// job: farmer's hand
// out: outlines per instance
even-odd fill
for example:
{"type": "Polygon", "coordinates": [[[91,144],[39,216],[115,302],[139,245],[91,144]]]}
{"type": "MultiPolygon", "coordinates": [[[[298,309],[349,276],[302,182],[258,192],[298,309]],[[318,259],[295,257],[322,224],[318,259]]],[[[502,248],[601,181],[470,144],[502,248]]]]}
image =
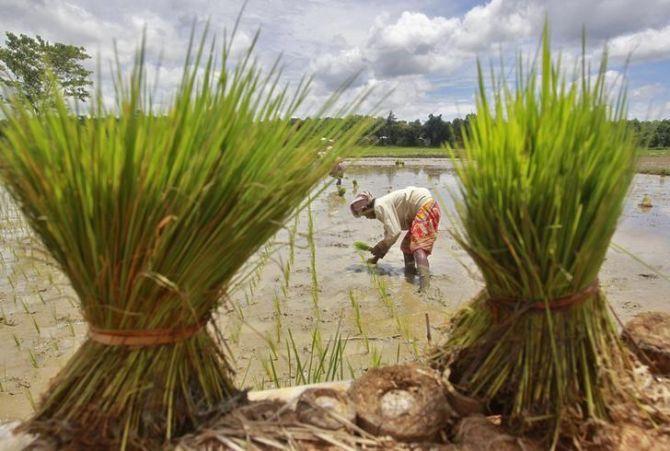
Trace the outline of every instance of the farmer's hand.
{"type": "Polygon", "coordinates": [[[379,259],[378,257],[373,257],[369,259],[368,258],[367,263],[373,265],[377,264],[377,263],[379,259]]]}
{"type": "Polygon", "coordinates": [[[378,242],[371,250],[371,252],[375,258],[380,259],[382,259],[386,254],[388,250],[386,246],[383,242],[378,242]]]}

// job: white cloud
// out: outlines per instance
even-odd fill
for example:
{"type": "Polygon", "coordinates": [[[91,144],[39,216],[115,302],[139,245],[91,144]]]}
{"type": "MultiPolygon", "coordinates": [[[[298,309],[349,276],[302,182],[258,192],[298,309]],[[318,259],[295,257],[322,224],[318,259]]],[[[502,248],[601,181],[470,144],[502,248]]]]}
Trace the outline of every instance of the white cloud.
{"type": "Polygon", "coordinates": [[[533,31],[541,21],[541,9],[531,3],[519,1],[494,0],[483,6],[477,6],[467,12],[463,18],[429,17],[420,12],[403,12],[395,23],[387,23],[383,18],[377,20],[371,29],[364,51],[375,65],[375,73],[389,76],[435,72],[452,72],[464,64],[472,63],[477,52],[492,50],[493,46],[512,41],[519,41],[531,36],[533,31]]]}
{"type": "Polygon", "coordinates": [[[353,86],[358,86],[366,82],[370,76],[370,72],[364,55],[358,47],[347,49],[335,55],[329,54],[325,54],[318,57],[313,61],[310,68],[312,72],[319,75],[319,80],[332,90],[339,88],[345,80],[358,75],[353,86]]]}
{"type": "MultiPolygon", "coordinates": [[[[550,20],[554,46],[562,49],[567,57],[577,54],[582,25],[586,26],[589,38],[589,56],[608,39],[615,68],[632,49],[634,65],[629,69],[632,90],[655,83],[668,87],[669,82],[660,74],[646,75],[635,85],[635,64],[670,59],[670,0],[492,0],[470,8],[464,0],[449,2],[429,2],[417,0],[305,0],[250,0],[242,19],[234,56],[239,57],[247,47],[257,27],[262,28],[257,54],[263,67],[270,64],[283,52],[286,78],[296,81],[307,69],[315,73],[313,100],[325,97],[353,73],[362,72],[351,90],[357,92],[373,84],[380,90],[397,87],[387,102],[402,118],[426,117],[424,112],[446,113],[468,108],[474,88],[474,60],[479,55],[486,64],[488,57],[510,58],[517,49],[533,55],[546,12],[550,20]]],[[[219,33],[225,26],[230,29],[244,0],[213,1],[208,0],[116,0],[112,3],[94,0],[0,0],[0,30],[42,35],[49,40],[84,45],[92,56],[102,55],[104,71],[114,54],[112,44],[115,38],[122,65],[127,67],[131,62],[142,32],[146,25],[148,64],[154,66],[162,53],[161,93],[169,93],[178,82],[192,23],[201,28],[208,19],[212,31],[219,33]]],[[[641,98],[643,90],[638,93],[631,91],[632,110],[641,111],[649,100],[641,98]]],[[[669,100],[667,91],[655,93],[654,101],[664,103],[669,100]]],[[[103,74],[106,96],[111,93],[109,75],[103,74]]]]}
{"type": "Polygon", "coordinates": [[[639,86],[629,91],[630,106],[629,111],[629,117],[635,117],[641,119],[651,119],[666,118],[670,112],[670,101],[667,100],[667,95],[669,91],[668,87],[660,83],[652,83],[639,86]]]}
{"type": "Polygon", "coordinates": [[[589,39],[598,40],[612,39],[620,35],[633,33],[646,28],[657,28],[667,25],[670,17],[670,1],[666,0],[538,0],[535,2],[545,7],[551,22],[551,26],[555,33],[565,40],[579,40],[582,33],[582,27],[586,28],[589,39]]]}
{"type": "Polygon", "coordinates": [[[668,88],[660,83],[653,83],[651,84],[646,84],[633,89],[630,91],[629,98],[633,100],[640,101],[651,101],[668,92],[668,88]]]}
{"type": "Polygon", "coordinates": [[[613,57],[624,58],[631,56],[633,61],[639,61],[664,58],[670,57],[670,23],[666,26],[659,29],[648,29],[634,33],[619,36],[611,40],[608,45],[610,53],[613,57]]]}
{"type": "Polygon", "coordinates": [[[467,114],[471,111],[471,100],[457,102],[455,96],[442,94],[438,98],[441,102],[434,99],[436,88],[430,81],[428,77],[453,75],[465,68],[472,70],[477,53],[495,50],[498,44],[527,39],[542,22],[542,11],[536,4],[519,1],[494,0],[486,5],[473,8],[462,17],[431,17],[419,11],[404,11],[394,21],[389,14],[379,15],[369,29],[367,39],[359,44],[342,50],[317,57],[311,66],[320,85],[333,88],[335,81],[354,70],[364,70],[370,84],[380,89],[395,89],[387,101],[389,108],[397,109],[399,117],[409,117],[416,114],[443,112],[447,115],[458,112],[463,108],[467,114]]]}
{"type": "Polygon", "coordinates": [[[442,17],[430,18],[421,13],[411,12],[403,12],[399,19],[394,23],[387,24],[383,18],[378,19],[370,30],[369,37],[362,52],[367,55],[376,75],[381,76],[397,76],[426,73],[442,70],[452,70],[462,64],[456,49],[449,53],[443,52],[443,45],[458,26],[458,19],[448,20],[442,17]]]}
{"type": "Polygon", "coordinates": [[[455,33],[452,42],[460,47],[476,51],[484,50],[492,45],[526,38],[535,34],[542,22],[544,9],[538,2],[518,0],[493,0],[485,5],[476,6],[466,13],[455,33]]]}

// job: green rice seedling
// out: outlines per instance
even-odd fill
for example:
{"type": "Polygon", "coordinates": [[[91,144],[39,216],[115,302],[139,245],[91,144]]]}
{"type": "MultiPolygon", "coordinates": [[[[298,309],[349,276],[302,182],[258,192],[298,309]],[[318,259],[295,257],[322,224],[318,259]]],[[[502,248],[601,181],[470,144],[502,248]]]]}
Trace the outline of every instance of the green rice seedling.
{"type": "Polygon", "coordinates": [[[12,337],[17,348],[18,349],[22,348],[21,347],[20,342],[18,338],[15,334],[12,334],[12,337]]]}
{"type": "Polygon", "coordinates": [[[249,373],[249,370],[253,361],[253,359],[248,359],[249,361],[241,378],[238,384],[239,386],[244,387],[249,373]]]}
{"type": "Polygon", "coordinates": [[[373,281],[378,292],[379,298],[390,312],[391,316],[395,317],[395,305],[389,294],[387,286],[386,280],[375,273],[373,276],[373,281]]]}
{"type": "Polygon", "coordinates": [[[622,246],[616,243],[612,242],[611,247],[616,250],[623,253],[657,276],[669,282],[670,282],[670,275],[664,273],[659,271],[656,267],[648,263],[634,253],[628,250],[622,246]]]}
{"type": "Polygon", "coordinates": [[[307,238],[310,254],[311,293],[316,318],[320,318],[319,302],[319,288],[317,267],[316,258],[316,247],[314,238],[315,230],[313,216],[311,206],[311,197],[307,205],[308,226],[307,227],[307,238]]]}
{"type": "Polygon", "coordinates": [[[347,367],[347,369],[349,373],[349,378],[351,379],[355,379],[356,377],[356,371],[348,360],[346,361],[347,367]]]}
{"type": "Polygon", "coordinates": [[[277,343],[274,338],[274,334],[270,331],[269,331],[264,334],[263,338],[268,348],[274,357],[275,358],[277,358],[278,354],[277,343]]]}
{"type": "Polygon", "coordinates": [[[344,379],[344,369],[348,362],[345,356],[346,347],[348,340],[342,337],[340,331],[341,323],[338,324],[335,335],[326,342],[325,347],[321,342],[320,334],[316,328],[313,332],[309,351],[306,357],[299,351],[290,328],[286,342],[286,359],[288,363],[290,380],[288,385],[300,385],[344,379]]]}
{"type": "Polygon", "coordinates": [[[382,354],[376,346],[373,346],[372,349],[370,356],[370,367],[372,368],[376,368],[382,366],[382,354]]]}
{"type": "MultiPolygon", "coordinates": [[[[631,357],[623,350],[604,293],[599,289],[598,275],[623,206],[624,199],[633,176],[636,146],[634,135],[626,125],[626,89],[612,96],[606,85],[607,56],[604,52],[598,72],[592,76],[584,58],[573,76],[568,75],[550,49],[548,30],[544,30],[538,64],[525,67],[520,57],[514,86],[510,86],[502,75],[487,87],[480,67],[477,112],[464,139],[463,158],[455,163],[462,198],[456,207],[460,221],[456,237],[481,270],[486,287],[453,321],[447,344],[436,353],[436,361],[452,358],[452,380],[470,394],[502,406],[505,422],[518,432],[542,433],[551,447],[556,446],[562,433],[571,436],[584,421],[612,421],[613,406],[624,401],[637,406],[630,379],[631,357]]],[[[636,406],[627,413],[635,415],[636,406]]]]}
{"type": "Polygon", "coordinates": [[[244,322],[238,318],[233,318],[229,321],[227,329],[228,335],[227,337],[230,342],[234,344],[238,344],[239,342],[242,329],[244,322]]]}
{"type": "Polygon", "coordinates": [[[638,206],[644,209],[649,209],[653,207],[653,204],[651,198],[648,194],[645,194],[642,199],[638,206]]]}
{"type": "Polygon", "coordinates": [[[31,392],[30,388],[24,388],[24,393],[33,411],[33,412],[37,411],[37,407],[31,392]]]}
{"type": "Polygon", "coordinates": [[[263,368],[266,374],[270,380],[274,385],[277,388],[281,387],[282,385],[278,376],[274,362],[274,360],[277,357],[269,354],[267,359],[260,359],[263,368]]]}
{"type": "Polygon", "coordinates": [[[337,189],[337,195],[343,198],[346,193],[346,188],[342,187],[343,186],[338,186],[337,189]]]}
{"type": "Polygon", "coordinates": [[[393,315],[397,331],[400,335],[411,348],[415,356],[419,357],[419,350],[418,346],[417,341],[410,331],[410,327],[406,317],[399,315],[394,308],[393,315]]]}
{"type": "Polygon", "coordinates": [[[320,327],[319,328],[320,323],[318,320],[314,322],[312,333],[311,341],[312,345],[318,353],[322,352],[324,348],[320,327]]]}
{"type": "Polygon", "coordinates": [[[41,335],[41,331],[39,326],[34,316],[31,316],[31,319],[35,329],[36,330],[38,335],[41,335]]]}
{"type": "Polygon", "coordinates": [[[284,296],[287,297],[288,291],[290,284],[290,279],[292,267],[292,264],[289,257],[289,259],[281,265],[283,280],[282,288],[284,296]]]}
{"type": "Polygon", "coordinates": [[[275,294],[274,299],[273,297],[274,315],[276,342],[280,342],[281,338],[282,324],[282,318],[283,314],[281,310],[281,302],[278,296],[275,294]]]}
{"type": "Polygon", "coordinates": [[[295,260],[296,235],[297,234],[298,226],[299,215],[295,215],[293,222],[289,230],[289,258],[287,264],[293,267],[295,260]]]}
{"type": "Polygon", "coordinates": [[[355,241],[353,245],[356,250],[363,251],[370,251],[372,250],[372,246],[371,246],[366,243],[362,241],[355,241]]]}
{"type": "Polygon", "coordinates": [[[359,334],[363,334],[362,317],[360,308],[360,304],[355,297],[354,293],[351,288],[349,291],[349,297],[350,301],[354,314],[354,321],[358,330],[359,334]]]}
{"type": "Polygon", "coordinates": [[[316,265],[316,243],[314,239],[315,230],[314,225],[314,218],[312,214],[312,200],[311,196],[307,204],[307,243],[309,247],[309,271],[312,283],[312,288],[311,292],[312,296],[312,303],[314,307],[314,314],[318,320],[321,316],[321,312],[319,308],[319,276],[316,265]]]}
{"type": "MultiPolygon", "coordinates": [[[[369,124],[345,130],[341,121],[315,121],[298,126],[291,121],[304,101],[310,83],[302,82],[293,89],[281,85],[279,65],[264,73],[253,56],[253,47],[232,67],[230,61],[231,40],[225,42],[219,57],[205,36],[195,45],[190,45],[179,86],[158,109],[152,103],[154,88],[146,80],[145,50],[140,49],[129,77],[119,68],[115,76],[115,106],[110,109],[103,104],[102,86],[98,85],[86,119],[71,111],[59,92],[53,93],[54,107],[36,112],[16,96],[0,106],[7,120],[0,143],[0,176],[36,235],[69,280],[90,330],[84,342],[57,376],[24,429],[31,432],[66,434],[60,424],[66,421],[72,434],[61,438],[72,446],[93,441],[100,447],[156,449],[174,437],[199,426],[199,413],[217,407],[235,393],[229,358],[217,342],[220,333],[210,318],[231,288],[234,276],[294,214],[304,199],[327,174],[342,150],[351,147],[369,124]],[[332,151],[320,158],[317,153],[324,132],[335,140],[332,151]]],[[[312,116],[344,116],[353,112],[363,99],[343,105],[337,102],[339,92],[312,116]]]]}
{"type": "Polygon", "coordinates": [[[39,366],[36,358],[32,351],[33,350],[28,349],[28,351],[29,359],[33,368],[38,368],[39,366]]]}
{"type": "MultiPolygon", "coordinates": [[[[245,320],[244,311],[240,305],[236,302],[232,302],[230,303],[237,316],[237,317],[240,321],[244,321],[245,320]]],[[[248,301],[247,304],[248,306],[248,301]]]]}
{"type": "Polygon", "coordinates": [[[74,327],[71,321],[69,319],[66,323],[66,325],[70,333],[71,337],[75,337],[76,333],[75,332],[74,327]]]}

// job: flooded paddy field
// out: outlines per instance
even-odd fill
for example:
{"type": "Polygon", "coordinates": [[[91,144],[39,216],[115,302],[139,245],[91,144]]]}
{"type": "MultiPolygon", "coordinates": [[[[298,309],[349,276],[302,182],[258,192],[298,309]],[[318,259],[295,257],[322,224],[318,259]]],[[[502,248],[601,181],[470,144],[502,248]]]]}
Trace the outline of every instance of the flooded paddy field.
{"type": "MultiPolygon", "coordinates": [[[[343,186],[347,191],[340,197],[334,184],[325,188],[286,230],[258,253],[259,268],[235,288],[220,310],[217,321],[225,337],[238,372],[237,385],[253,388],[267,388],[337,378],[347,379],[372,366],[409,360],[421,354],[427,345],[427,322],[433,342],[439,340],[442,327],[453,312],[483,287],[473,263],[449,234],[450,221],[444,213],[431,263],[432,287],[428,295],[418,295],[415,283],[404,278],[402,255],[397,244],[371,273],[360,254],[351,247],[355,239],[374,244],[382,235],[382,226],[378,221],[351,218],[347,203],[357,188],[378,195],[410,185],[426,186],[434,192],[445,212],[453,206],[450,193],[457,185],[448,159],[404,159],[404,165],[395,165],[395,159],[365,159],[347,168],[343,186]]],[[[0,199],[2,241],[0,245],[0,422],[27,417],[50,380],[84,339],[87,328],[80,315],[77,301],[64,276],[49,263],[5,193],[0,199]]],[[[599,279],[621,321],[645,310],[670,310],[668,295],[670,282],[658,274],[670,275],[670,177],[637,174],[627,200],[625,210],[599,279]],[[652,208],[638,207],[645,195],[651,199],[652,208]]]]}

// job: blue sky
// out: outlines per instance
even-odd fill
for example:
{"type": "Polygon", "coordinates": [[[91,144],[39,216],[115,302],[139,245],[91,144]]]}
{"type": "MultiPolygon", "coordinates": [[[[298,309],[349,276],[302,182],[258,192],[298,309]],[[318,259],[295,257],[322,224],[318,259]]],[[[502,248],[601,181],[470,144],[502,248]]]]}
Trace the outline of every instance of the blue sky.
{"type": "MultiPolygon", "coordinates": [[[[473,110],[474,64],[477,57],[485,61],[512,58],[516,51],[532,55],[545,17],[551,21],[553,43],[569,58],[578,55],[582,26],[586,27],[589,38],[588,55],[596,59],[605,42],[609,42],[611,61],[608,77],[614,85],[623,79],[623,62],[632,51],[632,59],[626,73],[630,96],[630,115],[641,119],[670,118],[670,0],[494,0],[490,1],[374,0],[249,0],[242,22],[236,46],[241,50],[248,44],[256,29],[262,28],[258,49],[259,58],[267,65],[282,53],[288,79],[297,81],[304,72],[313,74],[314,78],[309,105],[323,100],[348,76],[358,71],[362,74],[350,90],[352,95],[373,86],[376,93],[392,92],[380,108],[380,115],[391,109],[402,119],[424,119],[430,112],[450,118],[467,114],[473,110]]],[[[194,20],[201,26],[208,20],[215,31],[231,27],[243,0],[120,0],[103,2],[98,0],[0,0],[0,31],[41,35],[47,39],[86,46],[90,54],[108,61],[114,55],[112,42],[116,41],[122,64],[129,65],[143,29],[146,25],[150,60],[152,64],[163,54],[160,75],[162,91],[166,96],[177,83],[191,25],[194,20]]],[[[110,96],[109,76],[104,74],[105,92],[110,96]]]]}

